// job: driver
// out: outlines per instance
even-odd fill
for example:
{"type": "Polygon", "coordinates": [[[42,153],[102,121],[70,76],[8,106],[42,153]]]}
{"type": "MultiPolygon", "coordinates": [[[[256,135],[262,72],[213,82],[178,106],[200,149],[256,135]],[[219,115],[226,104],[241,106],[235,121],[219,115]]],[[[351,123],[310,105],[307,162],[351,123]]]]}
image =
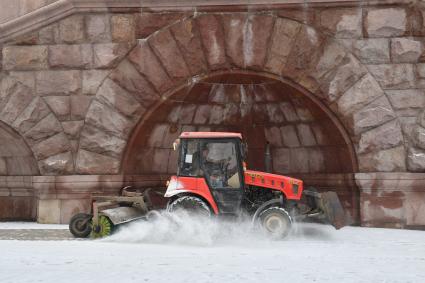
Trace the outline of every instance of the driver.
{"type": "Polygon", "coordinates": [[[215,150],[211,156],[208,145],[204,144],[202,148],[202,157],[201,161],[204,167],[205,173],[209,178],[212,186],[215,187],[223,187],[226,185],[227,171],[227,165],[228,159],[223,159],[213,158],[219,156],[214,156],[215,150]]]}
{"type": "Polygon", "coordinates": [[[207,145],[205,143],[202,147],[201,152],[202,152],[201,159],[199,151],[197,151],[193,154],[193,158],[192,171],[193,175],[203,175],[203,173],[200,165],[205,159],[205,163],[209,162],[207,158],[209,153],[209,149],[207,145]]]}

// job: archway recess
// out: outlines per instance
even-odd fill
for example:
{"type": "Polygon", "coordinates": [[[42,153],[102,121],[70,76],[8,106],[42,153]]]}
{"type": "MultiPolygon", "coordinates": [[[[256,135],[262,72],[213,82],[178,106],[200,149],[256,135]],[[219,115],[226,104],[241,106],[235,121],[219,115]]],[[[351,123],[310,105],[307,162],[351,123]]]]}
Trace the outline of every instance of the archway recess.
{"type": "Polygon", "coordinates": [[[38,175],[39,173],[37,163],[31,151],[21,136],[8,126],[0,121],[0,220],[27,220],[34,219],[35,215],[34,194],[30,180],[27,176],[38,175]]]}
{"type": "Polygon", "coordinates": [[[272,172],[306,179],[306,183],[324,189],[329,185],[338,191],[346,207],[357,213],[358,193],[353,183],[346,180],[348,174],[356,171],[356,157],[353,150],[353,146],[346,132],[338,120],[320,101],[316,100],[305,91],[286,82],[252,72],[240,72],[224,73],[220,72],[177,91],[138,123],[127,146],[122,165],[122,173],[127,176],[140,175],[165,175],[176,174],[177,154],[172,148],[173,141],[184,131],[210,131],[241,132],[248,145],[248,168],[263,171],[265,167],[264,157],[266,143],[270,144],[272,156],[272,172]],[[335,179],[340,181],[336,188],[335,179]]]}

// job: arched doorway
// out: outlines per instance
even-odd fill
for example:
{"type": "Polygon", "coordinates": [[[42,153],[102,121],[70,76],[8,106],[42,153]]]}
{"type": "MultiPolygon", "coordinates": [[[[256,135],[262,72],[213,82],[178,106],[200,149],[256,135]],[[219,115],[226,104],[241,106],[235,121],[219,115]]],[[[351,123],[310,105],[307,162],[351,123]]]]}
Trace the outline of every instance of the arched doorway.
{"type": "Polygon", "coordinates": [[[26,177],[39,174],[37,163],[31,151],[21,136],[8,126],[0,121],[0,220],[30,220],[34,219],[36,214],[34,200],[34,195],[31,183],[31,177],[26,177]]]}
{"type": "Polygon", "coordinates": [[[172,148],[173,141],[184,131],[214,131],[241,132],[248,145],[248,168],[265,171],[264,157],[266,144],[270,144],[272,156],[271,172],[303,178],[307,185],[312,185],[324,190],[328,189],[337,190],[344,204],[357,219],[358,211],[358,193],[353,181],[351,174],[357,170],[357,162],[350,139],[341,124],[325,106],[306,91],[289,82],[252,72],[225,72],[212,75],[177,91],[139,122],[133,133],[126,150],[122,166],[122,174],[127,175],[170,175],[176,172],[177,157],[172,148]]]}

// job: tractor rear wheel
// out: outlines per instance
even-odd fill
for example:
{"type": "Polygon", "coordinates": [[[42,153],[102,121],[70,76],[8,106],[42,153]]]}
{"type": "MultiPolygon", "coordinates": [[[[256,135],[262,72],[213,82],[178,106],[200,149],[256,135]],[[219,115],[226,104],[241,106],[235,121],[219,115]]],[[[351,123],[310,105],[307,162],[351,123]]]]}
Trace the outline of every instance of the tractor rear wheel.
{"type": "Polygon", "coordinates": [[[210,217],[211,215],[211,211],[207,204],[201,199],[197,197],[191,196],[183,196],[175,200],[170,204],[168,206],[167,210],[171,213],[182,211],[187,213],[192,216],[197,216],[210,217]]]}
{"type": "Polygon", "coordinates": [[[259,216],[259,220],[262,227],[264,231],[274,239],[282,239],[286,237],[289,233],[291,229],[292,224],[292,220],[288,212],[284,208],[278,207],[270,207],[261,212],[259,216]]]}
{"type": "Polygon", "coordinates": [[[92,228],[91,225],[91,221],[92,215],[84,213],[78,213],[71,218],[69,225],[69,229],[70,231],[75,237],[80,238],[85,238],[89,236],[92,228]]]}

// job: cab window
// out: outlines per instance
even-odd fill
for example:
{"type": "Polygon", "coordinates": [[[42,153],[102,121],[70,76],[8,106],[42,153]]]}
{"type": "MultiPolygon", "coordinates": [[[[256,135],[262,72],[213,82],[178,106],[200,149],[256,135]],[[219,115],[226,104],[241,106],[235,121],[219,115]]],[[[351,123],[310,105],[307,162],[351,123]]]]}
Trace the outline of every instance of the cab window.
{"type": "Polygon", "coordinates": [[[212,188],[240,188],[240,175],[238,163],[237,147],[235,143],[231,141],[214,141],[208,142],[206,141],[201,143],[201,162],[204,175],[208,180],[212,188]]]}
{"type": "Polygon", "coordinates": [[[179,175],[184,176],[198,176],[200,167],[199,165],[198,140],[183,140],[181,143],[181,151],[179,159],[180,159],[179,165],[179,175]]]}

